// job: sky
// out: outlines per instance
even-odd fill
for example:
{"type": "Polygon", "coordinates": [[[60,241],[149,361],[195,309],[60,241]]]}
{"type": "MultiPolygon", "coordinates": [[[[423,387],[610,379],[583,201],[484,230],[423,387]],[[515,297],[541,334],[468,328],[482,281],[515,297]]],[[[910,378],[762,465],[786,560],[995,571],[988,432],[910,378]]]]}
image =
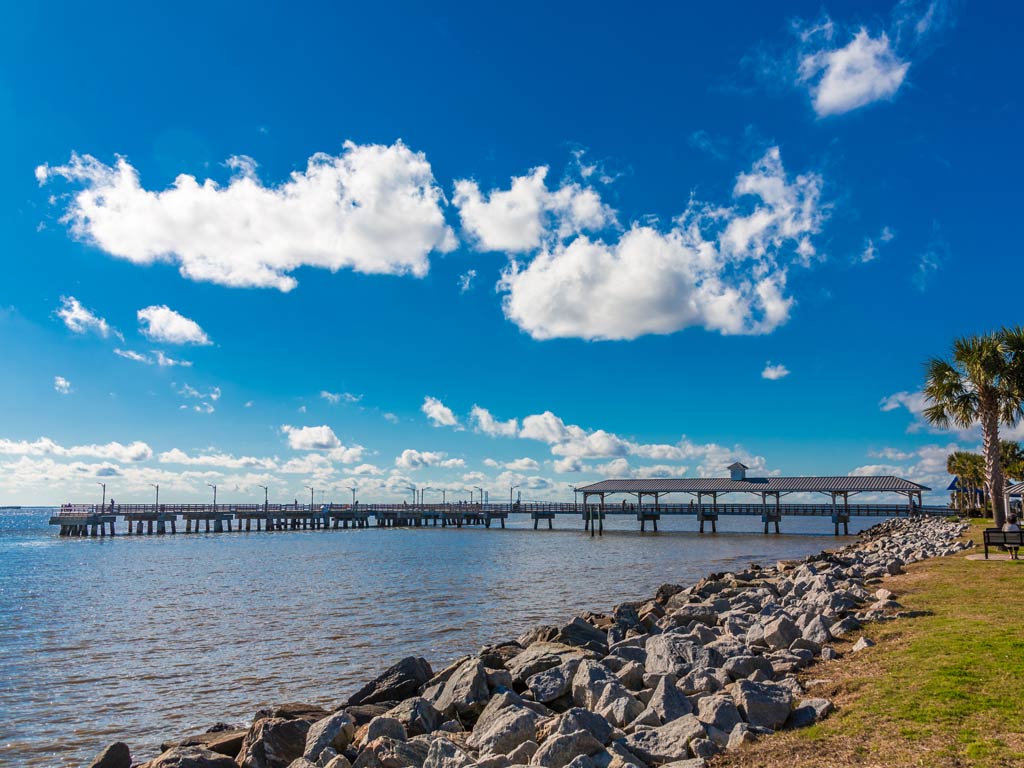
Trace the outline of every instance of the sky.
{"type": "Polygon", "coordinates": [[[572,487],[610,477],[719,476],[737,459],[757,474],[895,474],[942,490],[947,452],[977,447],[977,431],[936,431],[921,423],[923,362],[948,353],[953,338],[1021,322],[1020,246],[1014,234],[1022,169],[1018,9],[994,4],[892,0],[881,3],[610,4],[263,3],[240,12],[235,4],[14,3],[0,32],[0,350],[0,504],[50,504],[114,496],[121,501],[182,500],[246,501],[303,499],[381,501],[409,498],[415,486],[432,502],[486,492],[491,499],[572,499],[572,487]]]}

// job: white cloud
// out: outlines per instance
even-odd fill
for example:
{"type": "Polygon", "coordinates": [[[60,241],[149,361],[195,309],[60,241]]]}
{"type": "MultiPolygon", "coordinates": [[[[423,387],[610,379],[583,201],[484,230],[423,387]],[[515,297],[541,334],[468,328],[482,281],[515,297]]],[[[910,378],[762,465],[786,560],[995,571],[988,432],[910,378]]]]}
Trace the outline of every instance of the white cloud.
{"type": "Polygon", "coordinates": [[[451,426],[457,426],[460,424],[451,409],[446,406],[438,399],[430,396],[426,396],[422,405],[421,410],[432,423],[434,427],[451,426]]]}
{"type": "Polygon", "coordinates": [[[903,83],[910,63],[900,59],[891,46],[889,37],[883,32],[873,39],[865,28],[860,28],[847,45],[841,48],[817,50],[804,55],[800,62],[798,81],[809,85],[815,112],[821,117],[842,114],[874,102],[893,97],[903,83]]]}
{"type": "Polygon", "coordinates": [[[882,399],[879,404],[880,409],[884,412],[892,411],[902,407],[907,409],[910,413],[916,417],[920,417],[927,404],[926,397],[922,391],[909,392],[910,391],[900,391],[882,399]]]}
{"type": "Polygon", "coordinates": [[[214,453],[191,455],[177,448],[172,449],[158,454],[157,459],[160,463],[193,466],[203,466],[220,467],[232,469],[253,469],[274,470],[278,468],[278,463],[275,459],[246,456],[237,457],[230,454],[214,453]]]}
{"type": "Polygon", "coordinates": [[[511,471],[518,471],[522,472],[531,471],[536,471],[540,469],[539,463],[534,459],[527,457],[523,457],[504,464],[504,468],[511,471]]]}
{"type": "Polygon", "coordinates": [[[476,269],[470,269],[458,277],[459,293],[465,293],[469,291],[475,278],[477,275],[476,269]]]}
{"type": "Polygon", "coordinates": [[[357,466],[348,471],[353,475],[362,476],[368,476],[373,475],[375,476],[384,474],[384,470],[372,464],[366,463],[357,466]]]}
{"type": "Polygon", "coordinates": [[[227,162],[235,173],[226,186],[182,173],[166,191],[143,189],[136,169],[120,156],[112,167],[90,156],[73,153],[68,165],[38,167],[35,174],[41,185],[59,176],[83,188],[73,194],[64,217],[73,235],[119,258],[146,265],[159,261],[175,262],[184,278],[236,287],[272,287],[289,292],[297,283],[291,272],[306,265],[336,271],[345,268],[369,274],[427,274],[431,250],[447,252],[456,242],[442,211],[443,194],[434,182],[430,164],[422,153],[411,152],[400,140],[392,145],[358,145],[347,141],[340,156],[318,153],[310,158],[305,170],[294,172],[278,186],[265,186],[257,176],[253,159],[235,156],[227,162]]]}
{"type": "Polygon", "coordinates": [[[180,396],[198,399],[204,399],[214,401],[220,400],[221,395],[221,391],[219,387],[213,387],[207,391],[203,392],[186,383],[177,391],[180,396]]]}
{"type": "Polygon", "coordinates": [[[413,449],[405,449],[395,460],[395,466],[408,470],[415,470],[430,467],[452,468],[465,466],[465,461],[459,458],[447,459],[447,452],[420,451],[413,449]]]}
{"type": "Polygon", "coordinates": [[[132,350],[126,349],[114,348],[114,354],[123,358],[148,365],[156,364],[161,367],[172,367],[176,366],[185,367],[191,367],[192,363],[189,361],[176,359],[169,356],[158,350],[154,350],[151,356],[132,350]]]}
{"type": "Polygon", "coordinates": [[[496,420],[487,409],[474,404],[470,414],[470,419],[477,431],[493,436],[515,437],[518,433],[518,422],[515,418],[502,422],[496,420]]]}
{"type": "Polygon", "coordinates": [[[773,364],[769,361],[768,361],[761,373],[761,377],[768,380],[778,380],[787,376],[791,373],[786,366],[782,364],[773,364]]]}
{"type": "Polygon", "coordinates": [[[390,423],[395,424],[399,423],[399,418],[396,414],[389,412],[385,412],[382,417],[390,423]]]}
{"type": "Polygon", "coordinates": [[[485,458],[482,463],[486,466],[492,468],[497,468],[501,466],[500,462],[494,459],[490,458],[485,458]]]}
{"type": "Polygon", "coordinates": [[[104,318],[100,317],[85,307],[74,296],[61,296],[61,306],[56,312],[57,316],[62,320],[68,329],[75,333],[84,334],[91,331],[104,338],[108,337],[112,334],[120,336],[108,323],[104,318]]]}
{"type": "Polygon", "coordinates": [[[667,232],[637,223],[613,243],[581,236],[546,248],[525,264],[513,260],[504,272],[499,287],[507,293],[502,304],[506,317],[536,339],[575,337],[594,340],[631,339],[647,334],[669,334],[695,325],[726,334],[760,334],[770,332],[787,320],[794,300],[786,295],[787,270],[791,264],[808,265],[817,255],[809,237],[819,231],[827,210],[820,202],[822,179],[814,173],[788,179],[777,148],[770,148],[749,172],[738,175],[734,191],[738,204],[732,208],[713,208],[692,203],[667,232]]]}
{"type": "Polygon", "coordinates": [[[328,450],[342,447],[341,441],[330,427],[325,425],[316,426],[296,427],[289,425],[282,425],[281,430],[288,440],[289,447],[295,450],[303,450],[307,451],[318,450],[328,450]]]}
{"type": "Polygon", "coordinates": [[[332,449],[327,452],[327,457],[334,461],[346,464],[352,464],[362,461],[365,450],[362,445],[354,445],[352,446],[341,446],[332,449]]]}
{"type": "Polygon", "coordinates": [[[61,376],[54,376],[54,390],[63,395],[70,394],[72,391],[71,384],[69,380],[61,376]]]}
{"type": "Polygon", "coordinates": [[[549,236],[563,238],[586,231],[597,231],[615,223],[615,212],[602,202],[597,192],[591,188],[568,182],[551,191],[545,181],[549,169],[544,166],[535,169],[527,176],[513,177],[509,190],[491,190],[485,197],[474,180],[456,180],[453,204],[458,208],[463,228],[472,238],[478,250],[518,253],[537,249],[549,236]]]}
{"type": "Polygon", "coordinates": [[[578,473],[582,471],[584,467],[580,459],[576,457],[566,457],[564,458],[555,460],[553,464],[554,471],[561,474],[572,473],[578,473]]]}
{"type": "Polygon", "coordinates": [[[127,445],[116,441],[101,445],[93,444],[65,447],[46,437],[41,437],[32,442],[0,439],[0,454],[38,456],[79,457],[89,457],[124,462],[139,462],[152,458],[153,453],[149,445],[141,441],[135,441],[127,445]]]}
{"type": "Polygon", "coordinates": [[[204,330],[197,323],[164,305],[154,305],[138,310],[137,314],[142,334],[152,341],[173,344],[210,345],[212,342],[204,330]]]}
{"type": "Polygon", "coordinates": [[[362,399],[362,395],[358,395],[346,392],[340,393],[334,393],[323,389],[320,393],[321,398],[328,401],[330,404],[335,405],[343,401],[350,404],[357,403],[362,399]]]}

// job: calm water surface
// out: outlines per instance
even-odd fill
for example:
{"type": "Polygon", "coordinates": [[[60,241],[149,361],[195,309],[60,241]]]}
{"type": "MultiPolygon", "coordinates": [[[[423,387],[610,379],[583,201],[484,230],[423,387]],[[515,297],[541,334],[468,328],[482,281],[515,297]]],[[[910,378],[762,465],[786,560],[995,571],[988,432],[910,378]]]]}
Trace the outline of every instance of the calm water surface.
{"type": "MultiPolygon", "coordinates": [[[[625,600],[650,597],[662,582],[692,583],[706,573],[805,555],[835,544],[828,518],[783,519],[784,535],[762,535],[758,518],[722,519],[717,536],[696,534],[693,518],[665,521],[660,534],[638,534],[634,520],[611,520],[603,539],[583,536],[578,519],[560,518],[554,531],[533,531],[527,521],[514,521],[508,529],[382,529],[61,540],[46,523],[49,511],[0,512],[0,764],[33,766],[84,765],[110,740],[126,740],[137,758],[153,756],[161,740],[209,727],[215,721],[245,722],[260,706],[297,700],[333,706],[394,661],[409,654],[423,655],[436,667],[485,643],[510,639],[537,623],[562,623],[584,609],[603,610],[625,600]]],[[[851,533],[878,520],[854,521],[851,533]]]]}

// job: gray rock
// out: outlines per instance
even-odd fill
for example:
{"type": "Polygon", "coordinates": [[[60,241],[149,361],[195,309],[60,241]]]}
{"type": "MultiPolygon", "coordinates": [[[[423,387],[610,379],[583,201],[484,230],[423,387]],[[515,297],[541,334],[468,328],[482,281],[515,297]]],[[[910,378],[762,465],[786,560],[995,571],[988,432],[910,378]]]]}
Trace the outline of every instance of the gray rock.
{"type": "Polygon", "coordinates": [[[770,676],[773,672],[772,665],[768,660],[761,656],[747,655],[735,656],[727,659],[723,665],[723,669],[729,676],[733,680],[735,680],[747,678],[757,670],[760,670],[770,676]]]}
{"type": "Polygon", "coordinates": [[[490,690],[487,684],[485,666],[477,659],[469,659],[460,666],[445,683],[434,705],[445,716],[450,717],[457,714],[460,718],[467,717],[471,719],[477,716],[483,709],[490,697],[490,690]]]}
{"type": "Polygon", "coordinates": [[[875,642],[866,637],[861,636],[857,642],[851,647],[851,652],[858,652],[875,645],[875,642]]]}
{"type": "Polygon", "coordinates": [[[300,757],[290,763],[286,768],[319,768],[318,763],[313,762],[303,757],[300,757]]]}
{"type": "Polygon", "coordinates": [[[832,635],[828,628],[820,616],[816,616],[805,626],[802,633],[802,637],[815,643],[820,647],[821,646],[832,640],[832,635]]]}
{"type": "Polygon", "coordinates": [[[695,758],[709,759],[719,753],[720,749],[714,742],[709,739],[694,739],[690,744],[690,749],[695,758]]]}
{"type": "Polygon", "coordinates": [[[421,697],[414,697],[405,700],[387,712],[386,715],[399,721],[405,728],[408,735],[413,736],[431,733],[439,728],[444,720],[444,716],[428,701],[421,697]]]}
{"type": "Polygon", "coordinates": [[[764,625],[764,639],[771,648],[776,649],[783,649],[788,648],[795,639],[801,636],[799,628],[786,616],[780,616],[764,625]]]}
{"type": "Polygon", "coordinates": [[[486,681],[489,688],[493,691],[497,691],[511,689],[513,685],[511,673],[504,669],[490,669],[485,666],[486,681]]]}
{"type": "Polygon", "coordinates": [[[527,687],[537,702],[546,703],[553,701],[571,692],[572,680],[580,663],[580,658],[571,658],[565,662],[530,676],[526,681],[527,687]]]}
{"type": "Polygon", "coordinates": [[[494,707],[492,702],[486,707],[478,720],[468,741],[470,747],[479,751],[481,755],[506,754],[527,741],[536,741],[536,730],[537,714],[527,708],[518,706],[494,707]]]}
{"type": "Polygon", "coordinates": [[[559,716],[557,723],[551,733],[556,734],[567,735],[581,730],[589,732],[593,737],[603,745],[608,744],[612,737],[613,727],[605,717],[585,709],[573,707],[559,716]]]}
{"type": "Polygon", "coordinates": [[[477,768],[509,768],[513,764],[506,755],[498,754],[492,754],[478,759],[477,764],[477,768]]]}
{"type": "Polygon", "coordinates": [[[852,616],[848,616],[830,627],[830,633],[835,637],[840,637],[854,631],[858,630],[862,627],[861,622],[852,616]]]}
{"type": "Polygon", "coordinates": [[[723,686],[718,677],[707,670],[695,670],[678,681],[676,687],[687,696],[701,693],[712,693],[720,690],[723,686]]]}
{"type": "Polygon", "coordinates": [[[428,682],[433,675],[430,665],[423,658],[413,657],[406,657],[366,685],[349,698],[347,705],[365,704],[386,701],[400,701],[415,695],[421,686],[428,682]]]}
{"type": "Polygon", "coordinates": [[[718,623],[718,613],[713,605],[709,603],[689,603],[673,609],[671,600],[669,606],[669,615],[678,627],[687,627],[692,621],[703,625],[714,626],[718,623]]]}
{"type": "Polygon", "coordinates": [[[688,699],[672,682],[671,677],[665,677],[660,680],[647,704],[647,708],[654,711],[659,717],[662,724],[693,712],[692,707],[688,699]]]}
{"type": "Polygon", "coordinates": [[[704,669],[721,666],[723,659],[717,651],[699,645],[678,635],[668,634],[660,634],[649,637],[646,643],[647,658],[645,664],[646,672],[653,674],[672,674],[681,678],[693,669],[704,669]]]}
{"type": "MultiPolygon", "coordinates": [[[[249,730],[243,742],[237,761],[240,768],[286,768],[290,763],[304,754],[307,735],[313,724],[307,720],[288,720],[281,718],[265,718],[256,722],[249,730]]],[[[343,721],[348,716],[341,712],[343,721]]]]}
{"type": "Polygon", "coordinates": [[[534,642],[524,651],[508,661],[506,667],[512,675],[514,682],[524,684],[528,678],[538,673],[551,668],[556,667],[572,658],[581,659],[587,656],[587,652],[579,648],[552,642],[534,642]]]}
{"type": "Polygon", "coordinates": [[[548,738],[531,759],[531,764],[542,766],[546,768],[565,768],[575,757],[593,755],[603,750],[603,745],[591,734],[583,729],[569,734],[560,734],[548,738]]]}
{"type": "Polygon", "coordinates": [[[529,764],[531,760],[538,750],[540,746],[534,741],[525,741],[507,755],[510,762],[514,765],[522,765],[529,764]]]}
{"type": "Polygon", "coordinates": [[[830,661],[834,660],[838,658],[838,653],[833,647],[829,646],[824,646],[821,651],[820,658],[824,661],[830,661]]]}
{"type": "Polygon", "coordinates": [[[188,747],[175,747],[164,752],[152,761],[142,764],[139,768],[238,768],[236,762],[229,757],[200,747],[192,746],[188,747]]]}
{"type": "Polygon", "coordinates": [[[740,679],[735,685],[733,699],[743,717],[750,725],[776,729],[783,725],[788,717],[793,697],[792,693],[784,687],[770,683],[758,683],[740,679]]]}
{"type": "Polygon", "coordinates": [[[323,768],[351,768],[351,763],[344,755],[339,755],[332,758],[324,764],[323,768]]]}
{"type": "Polygon", "coordinates": [[[727,749],[731,751],[737,749],[745,744],[753,743],[757,740],[757,736],[747,723],[741,723],[735,726],[729,736],[727,744],[727,749]]]}
{"type": "Polygon", "coordinates": [[[598,629],[577,616],[568,624],[560,630],[555,640],[570,646],[581,647],[603,655],[608,654],[607,633],[598,629]]]}
{"type": "Polygon", "coordinates": [[[626,662],[623,666],[615,672],[616,676],[628,690],[636,691],[641,690],[644,686],[644,668],[641,664],[634,662],[626,662]]]}
{"type": "Polygon", "coordinates": [[[689,758],[691,759],[682,760],[664,764],[661,768],[706,768],[707,762],[701,757],[689,758]]]}
{"type": "Polygon", "coordinates": [[[791,712],[785,724],[785,728],[803,728],[815,724],[829,715],[834,710],[834,706],[830,700],[823,698],[803,699],[791,712]]]}
{"type": "Polygon", "coordinates": [[[131,768],[132,763],[129,746],[122,742],[115,742],[106,747],[103,751],[100,752],[90,765],[89,768],[131,768]]]}
{"type": "Polygon", "coordinates": [[[697,718],[706,725],[717,729],[726,734],[731,733],[736,724],[742,721],[738,708],[731,698],[725,695],[711,695],[700,699],[698,707],[697,718]]]}
{"type": "Polygon", "coordinates": [[[598,699],[593,708],[595,712],[603,716],[616,727],[623,727],[643,712],[645,706],[617,681],[604,686],[598,699]]]}
{"type": "Polygon", "coordinates": [[[314,723],[306,733],[302,757],[315,762],[328,747],[339,753],[343,751],[353,739],[355,728],[354,721],[346,711],[339,711],[314,723]]]}
{"type": "Polygon", "coordinates": [[[691,756],[688,745],[695,739],[703,739],[706,735],[704,727],[693,715],[685,715],[661,727],[637,732],[627,737],[624,743],[625,748],[647,763],[659,764],[686,759],[691,756]]]}
{"type": "Polygon", "coordinates": [[[452,741],[444,738],[437,738],[431,742],[426,756],[423,763],[422,768],[472,768],[476,764],[471,755],[452,741]]]}
{"type": "Polygon", "coordinates": [[[400,721],[391,717],[381,716],[373,719],[368,725],[365,737],[365,741],[368,743],[382,737],[388,737],[400,741],[406,741],[408,736],[404,726],[400,721]]]}
{"type": "Polygon", "coordinates": [[[428,754],[431,744],[417,739],[406,741],[401,741],[383,736],[370,742],[364,747],[353,764],[352,768],[421,768],[428,754]]]}

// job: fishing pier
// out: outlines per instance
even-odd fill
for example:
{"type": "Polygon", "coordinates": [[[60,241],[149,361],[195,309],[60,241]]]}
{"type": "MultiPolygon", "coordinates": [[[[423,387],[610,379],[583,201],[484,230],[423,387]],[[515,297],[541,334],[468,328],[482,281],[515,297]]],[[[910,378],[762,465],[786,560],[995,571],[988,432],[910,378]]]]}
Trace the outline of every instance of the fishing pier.
{"type": "Polygon", "coordinates": [[[923,507],[922,496],[930,488],[894,476],[826,477],[746,477],[746,466],[733,464],[730,478],[645,479],[607,480],[574,489],[583,502],[551,502],[495,504],[455,502],[439,504],[250,504],[64,504],[48,522],[60,528],[60,536],[115,536],[117,521],[123,522],[126,535],[217,533],[361,528],[376,527],[491,527],[496,521],[503,529],[512,515],[530,518],[536,531],[544,521],[551,530],[557,517],[581,519],[585,533],[602,536],[608,516],[635,518],[642,533],[649,523],[655,533],[663,517],[693,517],[700,533],[716,533],[720,516],[743,516],[759,518],[765,533],[779,533],[783,517],[829,517],[836,535],[849,533],[850,518],[950,513],[949,507],[923,507]],[[849,499],[863,493],[896,495],[906,500],[901,503],[851,503],[849,499]],[[783,503],[782,499],[793,494],[826,496],[829,502],[783,503]],[[730,494],[743,494],[755,500],[724,503],[719,499],[730,494]],[[665,500],[670,494],[689,496],[686,502],[665,500]]]}

